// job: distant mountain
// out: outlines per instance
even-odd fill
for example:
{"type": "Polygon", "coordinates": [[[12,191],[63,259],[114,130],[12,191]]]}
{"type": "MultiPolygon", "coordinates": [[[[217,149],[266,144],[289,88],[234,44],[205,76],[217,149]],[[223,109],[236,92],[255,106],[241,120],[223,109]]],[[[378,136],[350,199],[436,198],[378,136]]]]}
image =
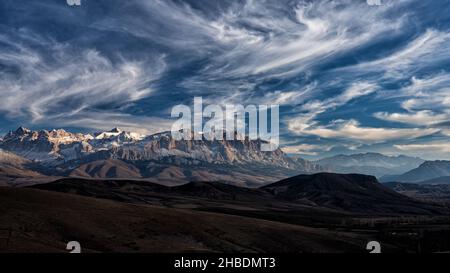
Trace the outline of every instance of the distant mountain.
{"type": "Polygon", "coordinates": [[[32,131],[26,128],[20,127],[16,131],[12,131],[5,135],[0,142],[0,148],[24,157],[30,160],[38,161],[48,165],[57,165],[61,163],[61,161],[75,159],[82,156],[83,153],[89,153],[93,148],[87,143],[94,138],[90,135],[76,134],[70,133],[63,130],[55,130],[49,131],[45,130],[39,131],[32,131]]]}
{"type": "Polygon", "coordinates": [[[390,176],[384,177],[381,179],[385,182],[403,182],[416,183],[441,177],[450,176],[450,161],[427,161],[418,167],[401,175],[397,176],[390,176]]]}
{"type": "Polygon", "coordinates": [[[256,186],[300,173],[312,173],[324,170],[318,165],[300,158],[290,158],[279,149],[272,152],[263,152],[260,148],[265,142],[261,140],[219,140],[215,141],[197,140],[187,140],[175,141],[172,137],[170,132],[166,132],[147,136],[114,128],[110,131],[91,134],[71,133],[64,130],[40,131],[34,131],[21,127],[15,131],[9,132],[0,142],[0,148],[20,156],[41,165],[44,173],[52,175],[92,178],[121,178],[134,179],[157,178],[168,180],[191,181],[227,181],[237,183],[243,183],[249,186],[256,186]]]}
{"type": "Polygon", "coordinates": [[[117,128],[107,132],[98,133],[93,135],[87,134],[76,134],[67,132],[63,130],[44,131],[32,131],[21,126],[17,131],[8,133],[0,143],[2,149],[18,154],[28,159],[53,164],[58,164],[76,160],[85,161],[113,159],[118,159],[132,161],[165,160],[175,164],[197,165],[204,162],[216,164],[257,162],[269,164],[281,167],[294,168],[305,163],[296,164],[297,161],[292,160],[279,149],[272,152],[263,152],[260,148],[264,142],[260,140],[222,140],[218,141],[190,140],[175,141],[172,137],[170,132],[161,133],[149,136],[145,136],[135,133],[122,131],[117,128]]]}
{"type": "Polygon", "coordinates": [[[363,154],[345,155],[340,155],[328,158],[325,158],[315,162],[317,164],[333,172],[342,173],[357,173],[376,176],[377,177],[381,177],[387,175],[401,174],[417,167],[425,161],[423,159],[399,155],[401,156],[388,156],[377,153],[367,153],[363,154]]]}
{"type": "Polygon", "coordinates": [[[298,156],[294,156],[289,158],[295,163],[295,165],[300,166],[300,168],[308,171],[308,173],[316,173],[321,172],[328,171],[330,170],[325,167],[322,167],[322,166],[318,164],[304,159],[298,156]]]}

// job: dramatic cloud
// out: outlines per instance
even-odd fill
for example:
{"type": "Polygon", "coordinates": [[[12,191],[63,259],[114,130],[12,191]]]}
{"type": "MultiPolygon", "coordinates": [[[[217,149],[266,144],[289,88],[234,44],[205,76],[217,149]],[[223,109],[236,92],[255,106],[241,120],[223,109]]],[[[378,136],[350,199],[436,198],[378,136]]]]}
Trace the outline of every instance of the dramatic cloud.
{"type": "Polygon", "coordinates": [[[305,155],[316,156],[325,151],[329,151],[334,147],[330,146],[315,145],[307,144],[299,144],[301,145],[297,145],[287,146],[282,148],[283,151],[288,154],[305,155]]]}
{"type": "MultiPolygon", "coordinates": [[[[165,67],[163,58],[156,58],[151,61],[151,66],[142,60],[113,62],[94,49],[79,50],[69,45],[55,43],[51,41],[39,41],[41,45],[49,46],[53,52],[51,58],[29,47],[23,47],[21,43],[6,39],[2,41],[11,45],[11,51],[7,50],[0,52],[0,62],[18,68],[18,73],[3,73],[0,82],[0,101],[1,99],[0,110],[9,116],[26,118],[37,124],[51,122],[55,125],[64,125],[69,124],[80,127],[91,128],[90,124],[106,124],[123,123],[123,118],[115,119],[118,115],[111,109],[122,110],[126,108],[132,103],[151,95],[152,91],[151,84],[161,75],[165,67]]],[[[139,128],[140,124],[136,122],[134,129],[139,128]]]]}
{"type": "Polygon", "coordinates": [[[424,158],[432,159],[436,159],[436,155],[440,155],[440,159],[444,159],[450,160],[450,143],[446,142],[445,143],[433,142],[428,142],[430,143],[412,144],[398,145],[394,145],[394,148],[398,149],[401,153],[405,153],[410,155],[421,156],[424,158]]]}
{"type": "Polygon", "coordinates": [[[437,152],[450,152],[450,144],[448,143],[435,143],[433,144],[420,144],[400,145],[395,145],[395,147],[401,150],[408,151],[429,151],[431,150],[437,152]]]}
{"type": "Polygon", "coordinates": [[[392,113],[392,114],[384,112],[375,113],[375,117],[383,120],[402,123],[411,124],[419,126],[423,126],[436,124],[442,122],[447,121],[450,117],[448,114],[437,114],[429,110],[423,110],[418,112],[410,113],[392,113]]]}
{"type": "Polygon", "coordinates": [[[317,131],[313,128],[320,127],[315,119],[319,115],[328,111],[344,105],[356,99],[370,94],[376,91],[377,86],[375,84],[364,82],[351,84],[351,86],[338,96],[321,101],[316,100],[305,103],[300,108],[301,111],[305,113],[288,121],[288,128],[293,132],[299,134],[316,134],[313,132],[318,132],[322,130],[317,131]]]}
{"type": "Polygon", "coordinates": [[[353,71],[357,73],[367,73],[380,71],[384,73],[386,78],[403,78],[405,74],[412,74],[426,66],[432,66],[444,63],[450,59],[450,52],[446,49],[450,44],[450,32],[439,31],[434,29],[427,29],[424,33],[411,41],[404,47],[385,57],[380,58],[373,61],[365,62],[360,63],[354,66],[343,68],[341,72],[344,73],[349,73],[353,71]]]}
{"type": "Polygon", "coordinates": [[[327,126],[319,126],[312,128],[302,130],[302,133],[318,136],[324,138],[336,138],[351,139],[366,142],[381,142],[398,139],[407,138],[409,139],[421,137],[433,134],[440,131],[436,129],[420,129],[416,128],[408,129],[382,128],[363,127],[355,120],[346,121],[338,122],[335,124],[327,126]]]}
{"type": "MultiPolygon", "coordinates": [[[[8,1],[0,1],[0,131],[4,132],[22,124],[37,127],[65,126],[92,129],[101,129],[118,126],[143,132],[151,132],[170,129],[170,108],[181,103],[191,105],[195,96],[203,97],[204,104],[280,104],[281,136],[288,152],[319,157],[324,153],[328,155],[343,150],[365,151],[406,152],[393,146],[449,141],[450,101],[450,15],[447,1],[383,0],[381,6],[368,6],[367,1],[341,0],[259,0],[128,0],[87,0],[79,7],[70,7],[63,1],[8,1]]],[[[435,148],[435,158],[442,158],[446,153],[435,148]]]]}

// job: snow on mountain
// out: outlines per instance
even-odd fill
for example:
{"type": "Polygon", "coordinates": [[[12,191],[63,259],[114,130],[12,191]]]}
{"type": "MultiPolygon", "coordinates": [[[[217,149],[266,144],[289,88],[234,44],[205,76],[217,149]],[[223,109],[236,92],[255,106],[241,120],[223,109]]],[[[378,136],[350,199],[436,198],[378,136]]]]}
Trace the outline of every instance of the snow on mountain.
{"type": "Polygon", "coordinates": [[[17,154],[31,160],[58,163],[82,159],[90,156],[96,159],[105,159],[109,158],[136,161],[160,160],[170,157],[174,164],[199,164],[200,162],[216,164],[238,164],[248,162],[255,162],[290,168],[298,167],[297,161],[288,157],[279,149],[272,152],[263,152],[260,148],[264,142],[260,140],[218,140],[214,141],[198,140],[187,140],[175,141],[169,132],[165,132],[148,136],[136,133],[123,131],[118,128],[114,128],[110,131],[97,133],[93,135],[66,132],[66,130],[34,131],[21,127],[15,131],[8,133],[0,143],[0,148],[17,154]]]}
{"type": "Polygon", "coordinates": [[[115,128],[110,131],[106,132],[96,133],[94,139],[97,140],[113,140],[125,142],[130,142],[142,140],[146,136],[138,133],[122,131],[122,130],[118,128],[115,128]]]}
{"type": "Polygon", "coordinates": [[[45,130],[37,131],[32,131],[26,128],[20,127],[16,131],[12,131],[7,134],[0,143],[0,148],[24,157],[31,160],[47,162],[63,158],[63,155],[66,149],[72,149],[74,145],[79,145],[83,143],[88,143],[93,138],[91,135],[77,134],[69,133],[62,129],[49,131],[45,130]]]}
{"type": "Polygon", "coordinates": [[[146,136],[138,133],[130,132],[123,131],[118,128],[115,128],[111,130],[112,131],[96,133],[93,140],[90,141],[90,144],[97,149],[107,150],[113,147],[117,147],[122,145],[135,143],[145,138],[146,136]]]}

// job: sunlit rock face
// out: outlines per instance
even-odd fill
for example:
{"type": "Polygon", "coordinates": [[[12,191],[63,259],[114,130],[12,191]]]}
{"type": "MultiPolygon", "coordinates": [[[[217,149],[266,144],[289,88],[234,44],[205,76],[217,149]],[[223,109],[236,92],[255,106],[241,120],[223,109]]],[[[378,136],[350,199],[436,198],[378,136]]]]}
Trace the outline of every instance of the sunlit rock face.
{"type": "Polygon", "coordinates": [[[15,131],[9,132],[0,142],[0,149],[19,155],[25,159],[50,167],[65,171],[67,173],[91,162],[102,162],[91,166],[103,166],[107,160],[109,167],[117,169],[131,168],[135,174],[135,168],[141,170],[138,176],[149,176],[154,174],[156,166],[177,166],[190,173],[190,168],[210,168],[225,172],[232,172],[230,168],[241,168],[253,174],[252,168],[260,170],[255,172],[267,173],[278,168],[296,173],[310,173],[325,170],[315,164],[300,158],[290,158],[280,149],[270,152],[261,152],[261,145],[267,143],[261,140],[251,140],[247,137],[240,140],[175,140],[169,131],[147,136],[132,132],[123,131],[118,128],[93,134],[70,133],[64,130],[40,131],[34,131],[21,127],[15,131]],[[112,164],[116,159],[127,163],[126,168],[120,164],[112,164]]]}

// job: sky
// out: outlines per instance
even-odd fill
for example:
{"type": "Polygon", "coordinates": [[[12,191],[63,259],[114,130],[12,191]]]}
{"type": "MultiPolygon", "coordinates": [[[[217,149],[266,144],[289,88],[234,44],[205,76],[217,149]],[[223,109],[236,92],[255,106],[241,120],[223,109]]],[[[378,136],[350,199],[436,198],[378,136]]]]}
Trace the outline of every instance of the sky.
{"type": "Polygon", "coordinates": [[[382,6],[369,5],[366,0],[272,0],[81,0],[81,6],[68,6],[65,0],[1,0],[0,5],[0,134],[22,125],[35,129],[61,128],[91,132],[119,127],[128,130],[150,133],[169,130],[174,120],[170,116],[172,107],[179,104],[193,105],[194,97],[201,96],[206,104],[280,104],[281,143],[285,152],[311,159],[339,154],[379,152],[391,155],[405,154],[430,159],[450,159],[450,0],[431,1],[415,0],[381,0],[382,6]]]}

